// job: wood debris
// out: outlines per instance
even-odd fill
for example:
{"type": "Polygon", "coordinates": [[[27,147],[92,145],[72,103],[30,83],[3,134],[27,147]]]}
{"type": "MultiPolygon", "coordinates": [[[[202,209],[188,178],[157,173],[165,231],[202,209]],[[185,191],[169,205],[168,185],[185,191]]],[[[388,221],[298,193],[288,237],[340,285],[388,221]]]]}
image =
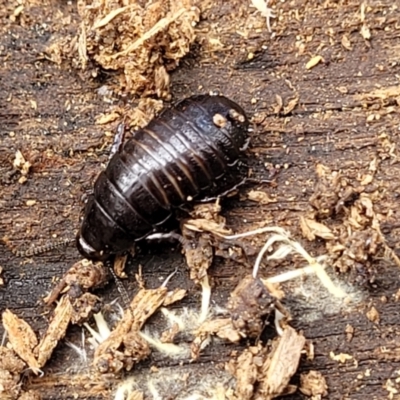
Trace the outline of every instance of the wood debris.
{"type": "Polygon", "coordinates": [[[335,238],[335,237],[331,229],[325,225],[312,219],[307,218],[301,215],[300,220],[300,226],[304,237],[311,241],[315,240],[317,236],[326,240],[331,240],[335,238]]]}
{"type": "Polygon", "coordinates": [[[308,396],[313,400],[319,400],[323,397],[328,396],[328,387],[325,379],[323,375],[318,371],[311,370],[307,373],[300,374],[300,385],[299,389],[304,395],[308,396]]]}
{"type": "Polygon", "coordinates": [[[67,272],[45,300],[47,304],[53,303],[61,293],[67,293],[72,298],[77,298],[90,289],[93,289],[101,286],[108,282],[109,277],[108,272],[104,265],[100,262],[94,263],[85,259],[82,259],[73,265],[67,272]]]}
{"type": "Polygon", "coordinates": [[[164,104],[162,100],[160,100],[149,98],[140,98],[138,104],[135,108],[127,110],[124,115],[129,121],[130,128],[141,128],[145,126],[164,108],[164,104]]]}
{"type": "Polygon", "coordinates": [[[215,335],[221,338],[229,341],[233,343],[236,343],[240,341],[242,337],[233,325],[231,318],[219,318],[206,321],[194,332],[195,338],[191,345],[191,355],[192,359],[198,359],[201,351],[209,341],[211,335],[215,335]]]}
{"type": "Polygon", "coordinates": [[[20,177],[18,182],[21,184],[25,183],[27,180],[27,176],[29,172],[32,165],[29,161],[26,161],[21,151],[17,150],[15,154],[15,158],[13,162],[13,165],[14,169],[19,170],[21,174],[21,177],[20,177]]]}
{"type": "Polygon", "coordinates": [[[352,281],[359,284],[369,284],[374,282],[377,273],[374,260],[380,254],[387,254],[400,266],[400,261],[394,251],[388,246],[380,228],[381,215],[375,212],[373,203],[381,199],[382,195],[380,190],[367,193],[364,184],[370,184],[377,169],[377,160],[373,159],[369,164],[368,168],[369,174],[361,176],[361,184],[355,183],[320,164],[317,167],[318,181],[315,186],[314,192],[309,201],[315,210],[314,218],[318,220],[335,217],[340,220],[341,224],[332,229],[321,222],[315,221],[302,217],[301,225],[304,236],[313,240],[314,235],[327,239],[326,248],[330,258],[330,262],[340,273],[349,273],[352,281]]]}
{"type": "Polygon", "coordinates": [[[334,213],[338,213],[340,211],[340,207],[350,198],[348,194],[345,198],[341,193],[343,188],[342,177],[338,172],[332,171],[327,167],[322,164],[317,164],[316,171],[318,179],[314,186],[314,191],[309,199],[309,203],[313,206],[316,211],[316,217],[321,219],[331,217],[334,213]]]}
{"type": "Polygon", "coordinates": [[[323,57],[319,55],[313,57],[307,62],[306,67],[307,71],[308,70],[313,68],[320,63],[325,61],[324,60],[323,57]]]}
{"type": "Polygon", "coordinates": [[[115,112],[113,112],[106,114],[102,114],[96,118],[96,119],[95,123],[98,125],[102,125],[107,124],[111,122],[113,122],[117,120],[121,117],[119,113],[115,112]]]}
{"type": "Polygon", "coordinates": [[[367,311],[366,315],[369,321],[373,322],[374,323],[378,324],[380,320],[380,316],[378,310],[373,306],[367,311]]]}
{"type": "Polygon", "coordinates": [[[179,325],[178,323],[174,323],[170,328],[163,332],[160,338],[160,341],[163,343],[173,343],[176,336],[179,333],[180,329],[179,325]]]}
{"type": "Polygon", "coordinates": [[[2,315],[2,320],[5,331],[6,330],[8,338],[12,348],[19,357],[26,362],[35,374],[39,373],[40,366],[34,354],[34,350],[38,343],[37,337],[28,323],[11,312],[10,310],[6,309],[2,315]]]}
{"type": "Polygon", "coordinates": [[[33,390],[29,390],[29,391],[22,393],[18,399],[19,400],[41,400],[42,397],[41,397],[39,393],[33,390]]]}
{"type": "Polygon", "coordinates": [[[190,270],[190,278],[196,282],[200,282],[203,278],[207,276],[207,271],[212,263],[214,255],[211,236],[208,232],[215,230],[224,232],[228,232],[225,228],[225,219],[219,215],[221,208],[218,202],[214,203],[196,205],[191,213],[192,218],[184,221],[181,228],[182,234],[186,241],[183,249],[187,264],[190,270]]]}
{"type": "Polygon", "coordinates": [[[246,337],[256,338],[261,334],[265,326],[268,325],[267,318],[273,311],[275,307],[275,300],[269,293],[262,281],[249,275],[242,279],[229,297],[226,307],[229,314],[229,318],[218,318],[205,321],[194,333],[195,337],[191,347],[192,358],[198,358],[201,350],[209,340],[211,335],[215,335],[222,339],[235,343],[246,337]]]}
{"type": "Polygon", "coordinates": [[[212,263],[214,254],[218,256],[238,262],[242,262],[246,258],[247,254],[254,254],[254,249],[247,248],[245,252],[239,243],[233,241],[227,242],[221,241],[220,237],[229,235],[233,232],[225,227],[226,219],[220,215],[221,208],[219,201],[212,203],[196,205],[191,213],[192,218],[184,221],[181,228],[182,234],[186,241],[184,248],[184,252],[187,264],[190,270],[190,278],[196,282],[198,282],[205,277],[208,269],[212,263]]]}
{"type": "Polygon", "coordinates": [[[168,292],[163,302],[163,306],[165,306],[165,307],[183,299],[186,296],[187,292],[185,289],[175,289],[175,290],[168,292]]]}
{"type": "Polygon", "coordinates": [[[0,398],[5,399],[14,400],[18,400],[21,390],[20,379],[20,375],[23,371],[25,367],[25,363],[19,358],[17,356],[12,349],[7,348],[3,346],[0,346],[0,398]]]}
{"type": "Polygon", "coordinates": [[[102,304],[102,300],[98,297],[89,292],[83,294],[77,298],[72,298],[68,296],[62,296],[68,298],[71,303],[72,309],[71,323],[80,325],[82,324],[91,318],[91,316],[99,312],[101,308],[102,304]]]}
{"type": "Polygon", "coordinates": [[[51,356],[54,349],[57,345],[60,339],[64,337],[68,326],[72,318],[73,310],[68,297],[63,297],[57,306],[55,310],[53,318],[44,336],[39,343],[35,334],[29,324],[22,319],[18,317],[9,310],[3,311],[3,324],[8,336],[9,341],[12,347],[21,359],[25,361],[32,370],[37,374],[51,356]]]}
{"type": "Polygon", "coordinates": [[[375,256],[386,248],[384,238],[380,231],[372,204],[370,196],[365,194],[360,194],[357,199],[345,209],[342,225],[337,230],[337,240],[325,244],[332,259],[334,267],[342,273],[350,272],[351,279],[360,284],[371,283],[375,280],[376,273],[374,259],[375,256]]]}
{"type": "Polygon", "coordinates": [[[214,254],[210,235],[205,233],[196,233],[184,226],[182,233],[185,239],[188,240],[187,244],[183,248],[187,265],[190,271],[190,278],[196,282],[199,282],[207,276],[207,271],[212,263],[214,254]]]}
{"type": "Polygon", "coordinates": [[[161,0],[140,2],[133,0],[125,2],[119,1],[113,2],[102,0],[94,4],[90,1],[80,0],[78,4],[78,11],[82,19],[81,31],[78,43],[78,50],[83,67],[87,66],[89,59],[96,61],[103,68],[107,70],[117,70],[124,73],[120,76],[120,85],[124,90],[133,94],[140,93],[143,97],[155,94],[159,97],[169,97],[169,77],[168,72],[177,67],[179,60],[189,52],[190,45],[195,39],[194,25],[199,20],[199,11],[191,0],[183,0],[167,3],[161,0]]]}
{"type": "Polygon", "coordinates": [[[93,364],[100,373],[117,373],[123,369],[130,370],[138,362],[147,357],[150,353],[150,349],[148,344],[139,333],[140,330],[146,321],[163,303],[168,293],[166,287],[161,287],[157,289],[141,289],[133,299],[129,308],[125,310],[123,318],[119,321],[116,327],[111,333],[109,337],[98,346],[95,352],[93,364]]]}
{"type": "Polygon", "coordinates": [[[230,296],[227,303],[227,308],[231,316],[233,327],[244,337],[258,337],[267,323],[266,318],[272,313],[275,308],[275,300],[270,294],[265,286],[260,279],[254,278],[251,274],[242,279],[239,283],[230,296]]]}
{"type": "Polygon", "coordinates": [[[340,364],[344,364],[347,361],[354,359],[352,358],[354,357],[349,354],[343,353],[335,354],[332,350],[329,354],[329,356],[332,360],[342,363],[340,364]]]}
{"type": "Polygon", "coordinates": [[[285,107],[284,107],[283,111],[283,115],[287,115],[289,114],[295,109],[299,102],[299,98],[297,95],[296,97],[290,100],[289,101],[285,107]]]}
{"type": "Polygon", "coordinates": [[[263,204],[276,203],[277,199],[276,198],[272,198],[269,194],[263,191],[255,190],[250,190],[247,195],[249,199],[250,200],[263,204]]]}
{"type": "Polygon", "coordinates": [[[53,317],[43,337],[39,341],[29,324],[8,310],[3,311],[3,324],[8,336],[9,341],[11,346],[21,359],[26,362],[33,372],[37,374],[50,358],[59,341],[65,336],[68,327],[70,323],[81,323],[91,316],[97,309],[99,305],[99,299],[95,296],[89,293],[85,293],[78,298],[72,298],[72,305],[70,296],[64,295],[59,302],[54,312],[53,317]]]}
{"type": "Polygon", "coordinates": [[[264,347],[260,344],[256,347],[255,346],[245,349],[236,360],[231,360],[226,366],[227,370],[237,379],[236,389],[235,393],[238,398],[245,400],[249,399],[264,400],[269,400],[284,394],[293,393],[297,387],[289,386],[289,381],[296,371],[300,361],[301,353],[306,341],[303,335],[299,334],[292,328],[288,326],[284,330],[282,336],[274,339],[271,345],[264,347]]]}
{"type": "Polygon", "coordinates": [[[35,354],[37,358],[39,366],[43,367],[51,355],[54,349],[57,345],[60,339],[64,337],[67,329],[72,317],[73,310],[69,300],[67,297],[63,297],[55,309],[53,318],[44,336],[40,341],[39,345],[35,349],[35,354]]]}
{"type": "Polygon", "coordinates": [[[345,49],[350,51],[352,49],[351,44],[351,42],[348,36],[344,34],[342,37],[341,43],[342,45],[345,49]]]}

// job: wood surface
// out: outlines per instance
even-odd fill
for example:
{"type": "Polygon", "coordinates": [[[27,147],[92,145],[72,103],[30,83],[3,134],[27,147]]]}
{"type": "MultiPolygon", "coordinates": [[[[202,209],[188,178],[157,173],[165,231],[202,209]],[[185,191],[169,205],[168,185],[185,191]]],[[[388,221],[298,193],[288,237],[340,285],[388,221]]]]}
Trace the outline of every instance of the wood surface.
{"type": "MultiPolygon", "coordinates": [[[[241,1],[216,1],[205,5],[198,29],[199,40],[171,77],[172,99],[180,99],[192,94],[217,90],[241,104],[254,122],[249,162],[257,179],[269,179],[273,168],[276,185],[247,184],[237,197],[224,202],[223,213],[230,228],[241,232],[263,221],[286,228],[314,256],[326,253],[323,239],[309,241],[302,236],[299,219],[313,212],[309,201],[318,180],[315,167],[320,164],[340,173],[352,186],[359,186],[375,158],[379,160],[372,182],[364,187],[367,193],[380,192],[373,209],[381,215],[380,227],[389,247],[399,255],[400,170],[398,157],[400,96],[400,4],[391,0],[372,1],[365,4],[365,21],[361,17],[362,2],[356,1],[271,1],[278,17],[272,20],[272,34],[267,31],[264,20],[241,1]],[[277,201],[264,204],[248,200],[247,193],[253,189],[261,190],[277,201]],[[243,34],[250,15],[262,28],[243,34]],[[307,61],[320,54],[324,59],[312,69],[306,69],[307,61]],[[222,42],[218,50],[206,44],[211,36],[222,42]],[[285,115],[284,108],[296,97],[297,105],[285,115]],[[372,36],[366,39],[361,33],[363,23],[372,36]],[[280,97],[284,106],[279,110],[280,97]]],[[[98,172],[107,162],[112,138],[104,134],[106,130],[112,132],[118,121],[105,127],[94,122],[100,114],[110,112],[110,105],[97,94],[97,89],[113,79],[113,73],[104,73],[93,79],[66,60],[59,65],[47,59],[45,50],[53,42],[77,32],[79,21],[75,2],[53,1],[24,1],[24,17],[11,17],[19,3],[5,0],[0,3],[0,183],[0,236],[7,235],[14,247],[21,248],[45,244],[56,237],[73,237],[78,228],[84,200],[98,172]],[[19,184],[20,174],[12,165],[17,149],[33,164],[27,182],[19,184]],[[37,200],[29,207],[28,200],[37,200]]],[[[352,297],[349,303],[335,299],[313,278],[294,281],[283,286],[286,295],[285,302],[292,316],[292,325],[314,344],[315,357],[311,361],[303,357],[293,382],[298,383],[300,374],[312,370],[320,370],[328,384],[328,399],[371,399],[400,398],[400,315],[399,310],[400,268],[393,259],[380,253],[371,258],[376,271],[374,283],[356,284],[352,272],[341,274],[328,268],[329,273],[352,297]],[[341,353],[353,357],[342,363],[332,357],[341,353]],[[372,307],[378,311],[379,319],[367,318],[372,307]]],[[[8,308],[27,321],[40,336],[45,330],[53,308],[44,306],[42,299],[53,286],[53,278],[62,276],[80,257],[74,246],[29,258],[17,258],[1,243],[0,261],[4,286],[0,287],[0,311],[8,308]]],[[[44,399],[109,398],[118,385],[118,379],[111,377],[99,384],[86,375],[89,369],[65,343],[61,342],[44,370],[45,377],[25,381],[25,386],[39,391],[44,399]]],[[[198,307],[200,291],[189,281],[183,258],[176,246],[166,244],[161,246],[148,245],[136,259],[130,260],[127,270],[130,277],[124,284],[130,296],[138,290],[133,274],[142,265],[146,286],[155,287],[178,266],[180,270],[170,286],[190,288],[189,296],[179,306],[198,307]]],[[[192,387],[200,380],[223,373],[214,366],[228,360],[232,351],[244,348],[219,342],[207,348],[196,363],[167,360],[155,353],[137,369],[138,381],[145,379],[152,365],[173,377],[189,372],[192,387]]],[[[210,272],[214,282],[213,301],[220,304],[250,268],[217,258],[210,272]]],[[[263,267],[261,275],[267,277],[303,264],[299,258],[263,267]]],[[[112,281],[108,286],[97,292],[107,302],[121,297],[112,281]]],[[[81,328],[75,326],[68,330],[67,341],[80,344],[81,328]]],[[[339,215],[323,222],[338,229],[343,221],[339,215]]],[[[134,102],[122,97],[119,104],[133,107],[134,102]]],[[[157,316],[150,321],[150,328],[159,324],[157,316]]],[[[305,398],[298,392],[286,399],[305,398]]]]}

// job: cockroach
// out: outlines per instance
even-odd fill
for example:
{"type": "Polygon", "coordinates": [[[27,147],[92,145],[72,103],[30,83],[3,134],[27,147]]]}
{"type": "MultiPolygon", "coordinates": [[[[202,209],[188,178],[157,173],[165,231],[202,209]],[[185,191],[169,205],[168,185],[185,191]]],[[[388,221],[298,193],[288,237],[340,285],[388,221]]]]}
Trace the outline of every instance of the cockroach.
{"type": "Polygon", "coordinates": [[[244,111],[239,105],[224,96],[198,95],[182,100],[174,106],[165,110],[145,127],[134,132],[132,136],[123,143],[110,160],[105,170],[100,173],[94,185],[94,190],[87,203],[83,220],[76,239],[77,247],[82,256],[93,261],[105,261],[113,255],[128,251],[134,243],[161,231],[166,221],[170,219],[176,209],[185,206],[194,201],[203,201],[223,195],[236,187],[243,178],[243,155],[248,142],[247,132],[249,123],[244,111]]]}

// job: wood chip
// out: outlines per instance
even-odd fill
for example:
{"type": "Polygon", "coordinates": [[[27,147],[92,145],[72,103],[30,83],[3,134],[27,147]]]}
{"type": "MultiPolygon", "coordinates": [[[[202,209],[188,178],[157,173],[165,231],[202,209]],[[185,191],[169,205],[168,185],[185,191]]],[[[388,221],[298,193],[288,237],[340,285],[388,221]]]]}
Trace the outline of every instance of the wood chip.
{"type": "Polygon", "coordinates": [[[30,161],[26,161],[20,150],[17,150],[15,156],[13,163],[14,168],[19,170],[24,178],[26,175],[28,175],[31,165],[30,161]]]}
{"type": "Polygon", "coordinates": [[[147,320],[163,303],[167,294],[167,287],[161,287],[157,289],[141,289],[133,299],[129,308],[125,310],[124,315],[110,335],[106,340],[99,345],[95,352],[93,364],[100,373],[117,373],[123,369],[130,370],[133,365],[147,357],[150,353],[150,349],[147,342],[141,336],[139,332],[143,325],[147,320]]]}
{"type": "Polygon", "coordinates": [[[215,221],[211,221],[206,219],[190,219],[185,222],[184,227],[190,230],[201,232],[203,231],[206,232],[214,233],[222,235],[228,235],[233,234],[231,230],[226,228],[219,223],[215,221]]]}
{"type": "Polygon", "coordinates": [[[295,109],[299,102],[299,97],[294,97],[296,98],[291,99],[288,103],[284,108],[283,111],[283,115],[287,115],[293,111],[295,109]]]}
{"type": "Polygon", "coordinates": [[[361,36],[366,40],[370,40],[371,38],[371,33],[369,27],[367,25],[363,24],[360,31],[361,36]]]}
{"type": "Polygon", "coordinates": [[[297,370],[299,364],[301,353],[306,341],[303,335],[299,334],[292,328],[288,326],[284,330],[282,336],[274,339],[272,343],[271,347],[264,347],[260,345],[247,348],[243,352],[236,360],[230,361],[226,367],[228,371],[236,377],[237,381],[235,394],[237,398],[245,400],[255,399],[256,400],[270,400],[284,394],[292,393],[296,388],[288,384],[291,378],[297,370]]]}
{"type": "Polygon", "coordinates": [[[325,61],[324,60],[322,56],[318,55],[313,57],[307,62],[306,67],[307,71],[308,70],[313,68],[321,62],[325,61]]]}
{"type": "Polygon", "coordinates": [[[249,200],[257,202],[261,204],[263,204],[276,203],[278,199],[270,197],[266,192],[257,190],[251,190],[247,195],[249,199],[249,200]]]}
{"type": "Polygon", "coordinates": [[[300,218],[300,226],[304,237],[311,241],[315,240],[316,236],[322,238],[326,240],[331,240],[335,239],[335,235],[333,233],[330,228],[329,228],[323,224],[311,219],[306,218],[302,216],[300,218]]]}
{"type": "Polygon", "coordinates": [[[103,114],[97,117],[95,123],[98,125],[102,125],[107,124],[111,122],[113,122],[120,118],[121,118],[120,114],[116,112],[114,112],[107,114],[103,114]]]}
{"type": "Polygon", "coordinates": [[[62,292],[68,291],[71,297],[75,298],[80,296],[84,292],[88,291],[90,289],[102,286],[109,280],[108,271],[101,262],[95,263],[85,259],[82,259],[73,265],[66,273],[61,280],[55,287],[50,294],[46,297],[45,301],[48,305],[54,302],[62,292]]]}
{"type": "Polygon", "coordinates": [[[170,291],[168,292],[164,300],[162,305],[165,306],[171,305],[172,304],[183,299],[186,295],[187,291],[184,289],[176,289],[172,291],[170,291]]]}
{"type": "Polygon", "coordinates": [[[11,400],[18,399],[21,389],[21,385],[19,384],[21,379],[21,374],[26,366],[26,365],[15,353],[12,349],[7,348],[3,346],[0,346],[0,399],[11,400]]]}
{"type": "Polygon", "coordinates": [[[344,353],[335,354],[334,352],[330,352],[329,355],[329,356],[332,360],[337,361],[343,364],[344,363],[349,360],[352,360],[353,358],[354,357],[348,354],[344,353]]]}
{"type": "Polygon", "coordinates": [[[284,392],[289,383],[290,378],[293,376],[297,369],[300,361],[301,353],[306,341],[305,337],[297,332],[288,325],[284,330],[282,336],[275,339],[272,350],[268,360],[266,360],[261,368],[259,378],[260,384],[257,389],[255,399],[260,400],[272,399],[278,396],[284,392]]]}
{"type": "Polygon", "coordinates": [[[304,395],[315,398],[315,399],[327,396],[329,391],[327,391],[328,387],[325,379],[323,375],[318,371],[311,370],[307,373],[302,373],[300,376],[300,385],[299,389],[304,395]]]}
{"type": "Polygon", "coordinates": [[[352,49],[350,40],[349,39],[347,35],[343,35],[342,38],[341,43],[343,47],[347,50],[351,50],[352,49]]]}
{"type": "Polygon", "coordinates": [[[36,336],[29,324],[22,319],[13,314],[10,310],[6,309],[2,315],[3,324],[4,328],[7,332],[8,339],[13,349],[18,356],[27,363],[34,373],[38,374],[40,366],[34,354],[33,350],[37,345],[38,341],[36,336]]]}
{"type": "Polygon", "coordinates": [[[211,335],[215,335],[221,338],[229,341],[233,343],[239,342],[242,337],[237,330],[233,326],[231,318],[219,318],[207,321],[206,321],[194,332],[195,338],[191,345],[191,355],[192,359],[196,359],[200,356],[200,351],[203,347],[203,344],[207,342],[211,335]]]}
{"type": "Polygon", "coordinates": [[[60,339],[64,337],[68,326],[71,320],[73,311],[70,301],[67,297],[63,297],[55,309],[53,318],[44,336],[35,350],[35,354],[37,355],[38,363],[42,368],[50,357],[54,349],[57,345],[60,339]]]}
{"type": "Polygon", "coordinates": [[[275,299],[271,296],[266,287],[261,280],[250,275],[248,275],[240,281],[229,297],[226,307],[230,314],[232,319],[232,324],[237,331],[244,337],[259,337],[266,324],[265,320],[273,311],[275,307],[275,299]]]}
{"type": "Polygon", "coordinates": [[[379,312],[377,310],[373,305],[368,311],[366,314],[366,315],[369,320],[370,321],[377,324],[380,320],[379,312]]]}

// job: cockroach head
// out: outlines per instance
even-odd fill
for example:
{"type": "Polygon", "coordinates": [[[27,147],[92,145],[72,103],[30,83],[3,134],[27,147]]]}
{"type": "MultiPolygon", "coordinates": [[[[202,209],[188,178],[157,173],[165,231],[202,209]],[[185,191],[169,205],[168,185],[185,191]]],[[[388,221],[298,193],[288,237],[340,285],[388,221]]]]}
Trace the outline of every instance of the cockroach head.
{"type": "Polygon", "coordinates": [[[101,261],[103,262],[110,258],[111,254],[104,251],[98,251],[89,245],[80,232],[79,232],[76,238],[76,245],[79,252],[83,257],[89,260],[94,261],[101,261]]]}

